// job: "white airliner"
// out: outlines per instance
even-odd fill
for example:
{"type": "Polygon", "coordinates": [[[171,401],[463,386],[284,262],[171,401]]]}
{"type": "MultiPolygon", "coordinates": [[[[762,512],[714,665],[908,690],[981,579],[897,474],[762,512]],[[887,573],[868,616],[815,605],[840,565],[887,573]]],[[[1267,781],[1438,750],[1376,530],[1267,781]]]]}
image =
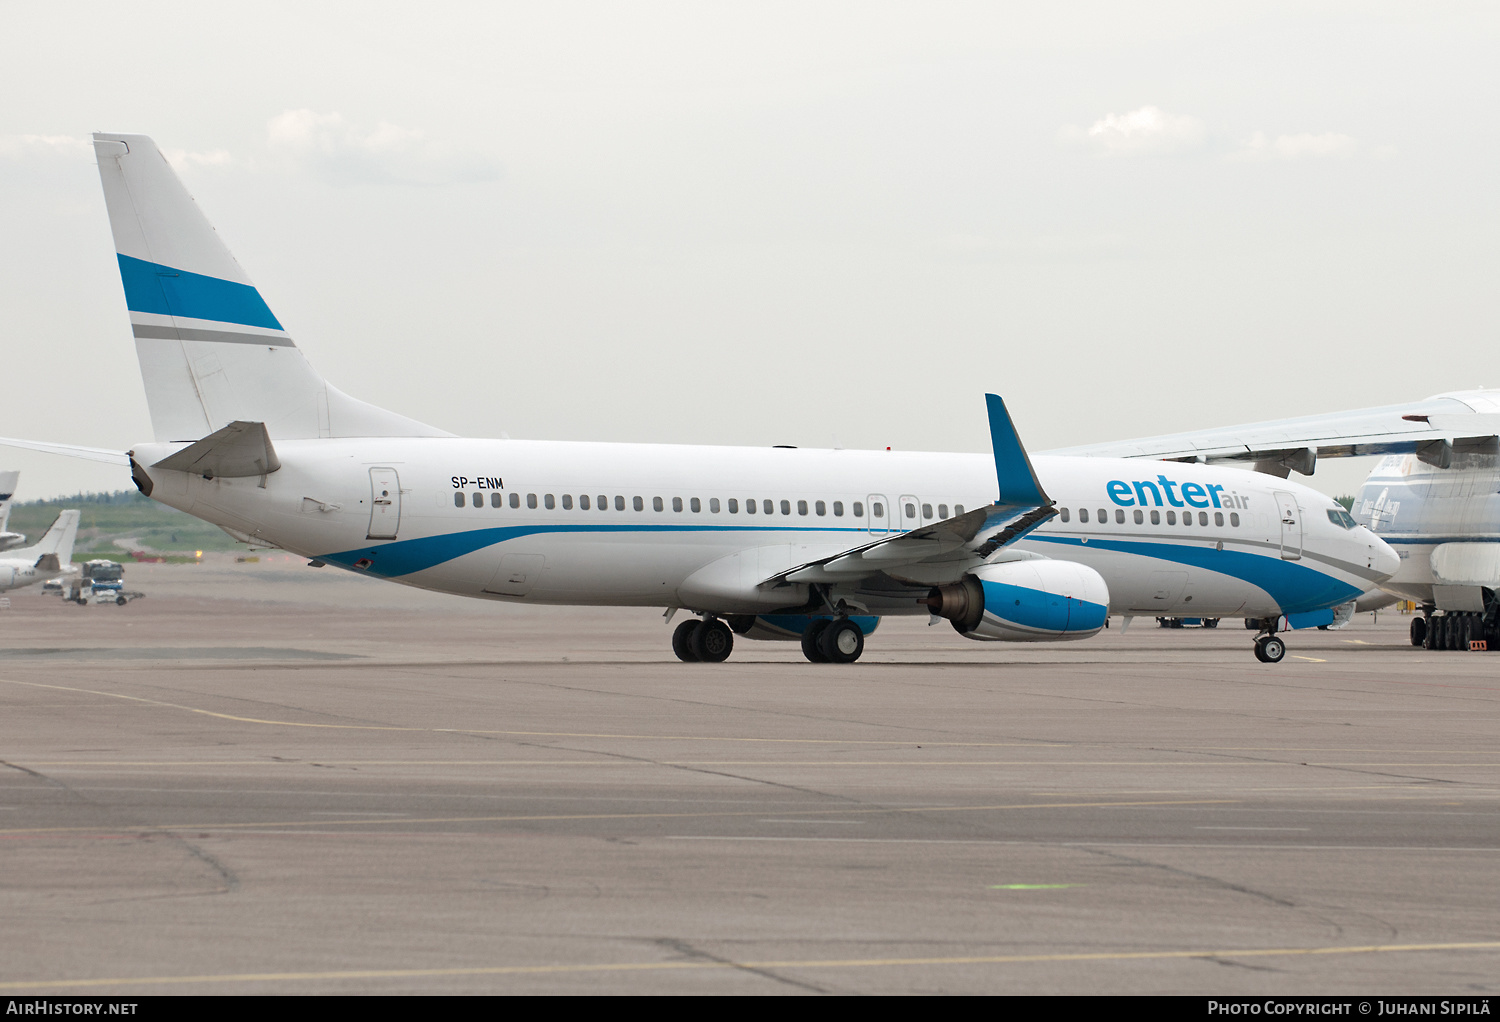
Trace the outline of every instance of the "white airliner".
{"type": "Polygon", "coordinates": [[[1275,632],[1358,596],[1397,569],[1395,553],[1324,496],[1305,487],[1239,470],[1060,458],[1029,460],[998,397],[988,396],[993,457],[977,455],[464,439],[348,397],[318,377],[148,137],[96,133],[96,152],[156,438],[125,453],[12,440],[8,443],[128,465],[141,492],[250,540],[379,578],[471,597],[539,603],[660,607],[694,614],[673,633],[673,649],[683,660],[722,661],[735,637],[800,639],[810,661],[853,662],[882,614],[934,615],[969,638],[1018,641],[1085,638],[1104,628],[1107,614],[1187,613],[1264,619],[1254,650],[1263,661],[1280,661],[1286,648],[1275,632]]]}
{"type": "Polygon", "coordinates": [[[17,486],[20,472],[12,470],[0,472],[0,552],[24,544],[26,538],[24,534],[8,531],[8,523],[11,510],[11,502],[17,486]]]}
{"type": "Polygon", "coordinates": [[[1500,648],[1500,465],[1500,391],[1478,390],[1443,394],[1410,403],[1242,425],[1072,449],[1060,453],[1109,457],[1131,456],[1209,463],[1253,463],[1260,471],[1284,477],[1292,470],[1312,475],[1320,458],[1386,455],[1367,478],[1352,508],[1353,517],[1380,535],[1399,553],[1400,567],[1380,588],[1357,602],[1360,609],[1371,609],[1401,599],[1416,601],[1423,611],[1411,621],[1411,643],[1431,649],[1469,649],[1469,642],[1483,639],[1490,650],[1500,648]]]}
{"type": "Polygon", "coordinates": [[[38,581],[54,578],[71,570],[71,561],[80,515],[79,510],[63,510],[36,545],[26,548],[9,550],[0,555],[0,592],[30,585],[38,581]]]}

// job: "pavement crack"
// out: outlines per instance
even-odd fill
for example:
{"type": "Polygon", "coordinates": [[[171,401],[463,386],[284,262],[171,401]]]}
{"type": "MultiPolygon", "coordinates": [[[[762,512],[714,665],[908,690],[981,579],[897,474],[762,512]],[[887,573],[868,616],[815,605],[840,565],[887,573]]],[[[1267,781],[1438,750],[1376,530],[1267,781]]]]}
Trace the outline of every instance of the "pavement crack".
{"type": "Polygon", "coordinates": [[[732,967],[736,970],[753,974],[806,991],[816,993],[831,993],[828,989],[809,983],[784,976],[765,968],[746,965],[731,959],[718,956],[698,948],[681,939],[664,937],[655,939],[651,942],[660,948],[664,948],[690,960],[711,962],[732,967]]]}

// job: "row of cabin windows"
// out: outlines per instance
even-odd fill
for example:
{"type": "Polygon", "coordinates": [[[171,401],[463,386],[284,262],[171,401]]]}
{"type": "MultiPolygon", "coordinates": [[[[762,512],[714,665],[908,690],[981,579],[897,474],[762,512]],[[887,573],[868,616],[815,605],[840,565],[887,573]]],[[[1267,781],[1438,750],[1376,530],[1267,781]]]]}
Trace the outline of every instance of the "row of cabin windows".
{"type": "MultiPolygon", "coordinates": [[[[749,514],[763,513],[769,515],[776,513],[779,503],[770,499],[757,500],[752,498],[744,500],[744,513],[749,514]]],[[[599,494],[596,500],[585,494],[577,497],[577,509],[608,511],[611,503],[608,495],[599,494]]],[[[693,513],[701,513],[705,503],[699,498],[672,497],[670,501],[672,511],[680,513],[686,509],[693,513]]],[[[505,494],[493,491],[488,494],[488,505],[493,508],[500,508],[508,501],[505,494]]],[[[817,516],[827,516],[830,505],[821,499],[811,502],[811,511],[817,516]]],[[[730,514],[739,514],[741,509],[740,500],[729,497],[722,507],[730,514]]],[[[552,493],[541,496],[541,506],[551,510],[557,508],[557,499],[552,493]]],[[[471,503],[464,491],[455,491],[454,506],[462,508],[471,503]]],[[[797,500],[795,504],[797,516],[806,516],[810,513],[808,500],[797,500]]],[[[708,513],[717,514],[722,511],[720,498],[709,498],[707,502],[708,513]]],[[[884,503],[871,502],[871,512],[874,518],[885,518],[884,503]]],[[[833,501],[831,505],[833,517],[842,517],[846,514],[843,501],[833,501]]],[[[851,507],[852,515],[857,518],[865,517],[865,504],[856,500],[851,507]]],[[[651,498],[652,511],[665,512],[666,502],[660,496],[651,498]]],[[[538,508],[538,494],[528,492],[525,496],[525,506],[530,509],[538,508]]],[[[617,494],[612,500],[615,511],[626,511],[626,497],[617,494]]],[[[574,495],[565,494],[560,497],[562,510],[573,510],[574,495]]],[[[521,493],[509,492],[508,503],[511,508],[521,508],[521,493]]],[[[636,511],[645,511],[645,498],[635,495],[631,500],[631,507],[636,511]]],[[[472,493],[472,507],[483,508],[486,502],[484,493],[472,493]]],[[[788,516],[792,514],[793,501],[780,500],[779,513],[788,516]]],[[[923,518],[933,518],[933,505],[922,504],[923,518]]],[[[909,502],[905,507],[908,519],[915,519],[916,507],[909,502]]],[[[941,518],[948,518],[948,504],[939,504],[937,510],[941,518]]],[[[954,505],[955,514],[960,515],[965,511],[962,505],[954,505]]]]}
{"type": "MultiPolygon", "coordinates": [[[[1166,525],[1178,525],[1178,512],[1168,509],[1165,513],[1166,525]]],[[[1200,510],[1197,514],[1197,525],[1205,527],[1210,524],[1210,514],[1200,510]]],[[[1183,511],[1181,517],[1181,524],[1188,527],[1194,524],[1193,511],[1183,511]]],[[[1145,524],[1145,512],[1137,507],[1132,513],[1134,524],[1145,524]]],[[[1162,524],[1162,511],[1152,509],[1149,513],[1151,525],[1162,524]]],[[[1096,521],[1101,524],[1109,523],[1109,510],[1101,508],[1097,512],[1096,521]]],[[[1126,510],[1116,508],[1114,512],[1115,524],[1126,524],[1126,510]]],[[[1082,507],[1077,513],[1079,523],[1090,523],[1090,510],[1082,507]]],[[[1225,513],[1216,510],[1213,514],[1213,525],[1223,527],[1225,523],[1225,513]]],[[[1240,527],[1240,516],[1232,511],[1228,516],[1230,527],[1240,527]]],[[[1069,508],[1059,508],[1059,519],[1066,524],[1071,517],[1069,508]]]]}

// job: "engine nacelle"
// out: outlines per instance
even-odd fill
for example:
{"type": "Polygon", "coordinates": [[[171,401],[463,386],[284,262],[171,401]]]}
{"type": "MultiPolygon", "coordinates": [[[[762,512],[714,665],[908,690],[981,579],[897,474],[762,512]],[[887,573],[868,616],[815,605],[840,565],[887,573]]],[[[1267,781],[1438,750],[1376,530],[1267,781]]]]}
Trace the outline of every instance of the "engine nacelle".
{"type": "Polygon", "coordinates": [[[6,566],[0,566],[0,590],[7,589],[14,584],[16,572],[14,568],[6,566]]]}
{"type": "Polygon", "coordinates": [[[1044,641],[1078,639],[1093,636],[1106,626],[1109,599],[1107,585],[1097,571],[1079,563],[1048,559],[1018,561],[980,566],[957,583],[934,587],[926,602],[933,612],[952,621],[955,630],[969,639],[999,641],[1044,641]]]}

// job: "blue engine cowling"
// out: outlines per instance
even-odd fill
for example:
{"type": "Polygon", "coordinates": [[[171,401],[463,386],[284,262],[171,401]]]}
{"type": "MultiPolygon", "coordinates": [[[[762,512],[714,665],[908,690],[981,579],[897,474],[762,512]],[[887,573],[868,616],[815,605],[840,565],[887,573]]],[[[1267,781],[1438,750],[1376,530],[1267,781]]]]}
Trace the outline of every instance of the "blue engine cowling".
{"type": "Polygon", "coordinates": [[[1075,562],[1039,559],[980,566],[957,583],[935,587],[926,602],[933,612],[950,620],[958,633],[975,640],[1008,641],[1046,641],[1088,638],[1103,629],[1107,620],[1109,596],[1106,583],[1096,570],[1075,562]]]}
{"type": "MultiPolygon", "coordinates": [[[[737,615],[727,618],[727,622],[736,633],[751,639],[793,641],[799,641],[810,622],[817,619],[832,620],[833,615],[772,614],[762,615],[737,615]]],[[[867,637],[880,624],[877,616],[851,615],[849,619],[855,623],[867,637]]]]}

